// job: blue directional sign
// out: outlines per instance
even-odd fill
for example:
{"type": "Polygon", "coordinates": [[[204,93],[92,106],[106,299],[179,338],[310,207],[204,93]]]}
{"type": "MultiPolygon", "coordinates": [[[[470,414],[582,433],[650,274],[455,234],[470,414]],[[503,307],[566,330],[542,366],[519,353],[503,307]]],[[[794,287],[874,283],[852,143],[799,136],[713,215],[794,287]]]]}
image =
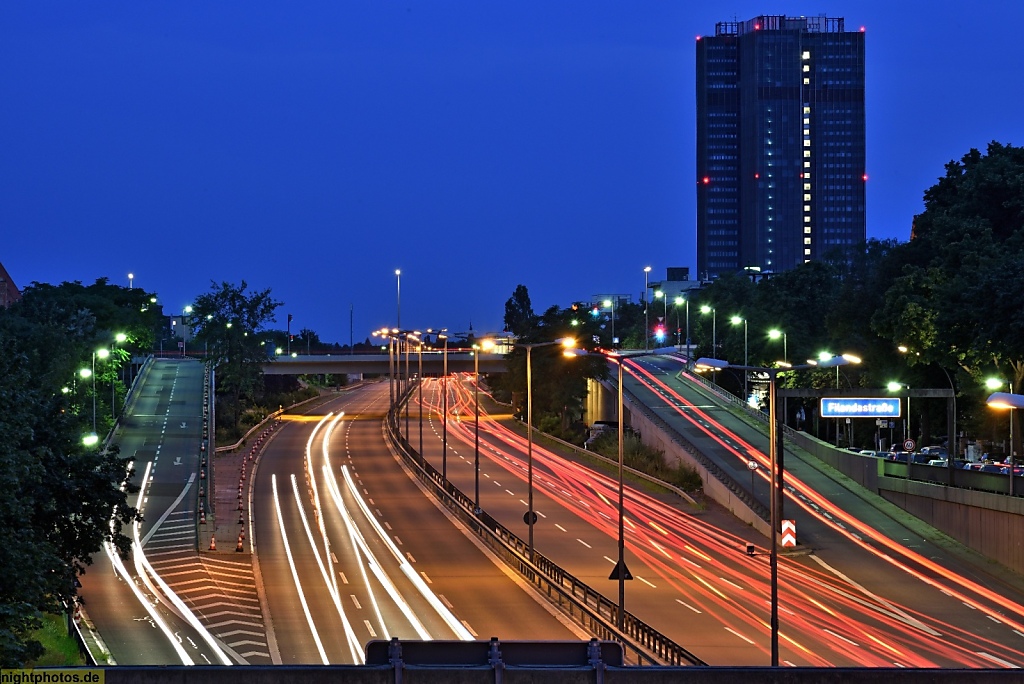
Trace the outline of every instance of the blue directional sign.
{"type": "Polygon", "coordinates": [[[824,418],[897,418],[901,416],[901,401],[897,398],[831,398],[823,397],[820,401],[820,416],[824,418]]]}

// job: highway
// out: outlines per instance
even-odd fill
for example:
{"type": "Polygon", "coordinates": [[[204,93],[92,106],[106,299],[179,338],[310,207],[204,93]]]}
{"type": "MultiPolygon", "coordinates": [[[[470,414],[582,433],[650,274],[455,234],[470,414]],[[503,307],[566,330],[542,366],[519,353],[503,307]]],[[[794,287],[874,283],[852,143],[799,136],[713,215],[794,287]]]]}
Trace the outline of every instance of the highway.
{"type": "Polygon", "coordinates": [[[573,639],[585,637],[532,595],[489,558],[433,503],[402,468],[385,443],[381,426],[388,401],[388,385],[378,382],[349,392],[300,416],[289,416],[258,460],[254,476],[251,533],[268,608],[267,620],[277,645],[274,661],[286,664],[362,663],[365,644],[372,639],[459,639],[516,638],[573,639]]]}
{"type": "MultiPolygon", "coordinates": [[[[938,548],[919,554],[907,530],[854,502],[854,497],[827,478],[811,480],[808,468],[794,462],[790,480],[810,514],[796,514],[801,536],[813,552],[780,560],[781,661],[797,666],[1006,667],[1024,664],[1024,632],[1018,612],[1022,597],[1017,589],[1001,585],[938,548]]],[[[697,514],[630,487],[626,505],[627,564],[635,579],[627,585],[626,608],[711,664],[764,665],[769,660],[767,551],[757,534],[712,511],[697,514]],[[748,540],[761,547],[754,557],[742,552],[748,540]]],[[[542,553],[610,598],[616,596],[616,583],[607,579],[616,555],[616,483],[608,477],[534,444],[536,547],[542,553]]],[[[764,458],[765,437],[712,401],[695,382],[675,379],[681,364],[670,357],[648,357],[626,384],[678,430],[693,434],[692,441],[745,469],[746,457],[764,458]]],[[[526,539],[525,438],[485,415],[481,425],[481,507],[526,539]]],[[[450,479],[464,492],[473,493],[472,395],[467,382],[450,382],[447,468],[450,479]]],[[[424,394],[428,423],[425,453],[441,469],[443,423],[434,415],[441,402],[439,381],[428,381],[424,394]]],[[[418,408],[414,403],[410,442],[418,444],[418,408]]]]}
{"type": "Polygon", "coordinates": [[[196,552],[196,507],[202,431],[203,364],[192,360],[156,360],[143,378],[117,438],[122,453],[133,458],[136,482],[142,484],[140,493],[129,498],[144,517],[144,522],[125,532],[134,540],[132,558],[122,563],[113,553],[99,553],[93,558],[94,564],[82,578],[81,596],[88,614],[117,665],[184,664],[225,664],[230,661],[223,643],[212,637],[196,616],[202,602],[209,599],[208,593],[183,600],[166,582],[179,584],[197,579],[205,585],[209,577],[196,552]]]}

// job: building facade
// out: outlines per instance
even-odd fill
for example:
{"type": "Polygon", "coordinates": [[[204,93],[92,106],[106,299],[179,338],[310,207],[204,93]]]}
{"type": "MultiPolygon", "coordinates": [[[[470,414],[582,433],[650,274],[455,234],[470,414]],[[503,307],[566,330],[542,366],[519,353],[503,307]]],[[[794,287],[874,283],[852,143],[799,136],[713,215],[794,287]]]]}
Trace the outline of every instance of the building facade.
{"type": "Polygon", "coordinates": [[[866,236],[865,184],[864,31],[845,31],[843,18],[760,16],[744,22],[719,22],[714,35],[697,38],[697,263],[699,280],[733,272],[776,273],[862,242],[866,236]]]}
{"type": "Polygon", "coordinates": [[[21,295],[20,291],[2,264],[0,264],[0,308],[5,308],[21,299],[21,295]]]}

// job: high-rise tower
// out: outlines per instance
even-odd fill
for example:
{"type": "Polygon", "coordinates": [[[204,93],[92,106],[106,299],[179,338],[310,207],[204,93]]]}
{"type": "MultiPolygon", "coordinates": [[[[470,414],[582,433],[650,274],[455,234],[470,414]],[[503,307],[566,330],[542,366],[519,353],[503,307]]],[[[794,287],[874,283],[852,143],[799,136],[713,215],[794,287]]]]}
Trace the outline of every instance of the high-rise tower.
{"type": "Polygon", "coordinates": [[[716,23],[715,35],[697,38],[697,266],[700,279],[743,270],[779,272],[824,255],[833,249],[853,246],[866,239],[865,184],[864,32],[845,32],[843,18],[760,16],[744,22],[716,23]]]}

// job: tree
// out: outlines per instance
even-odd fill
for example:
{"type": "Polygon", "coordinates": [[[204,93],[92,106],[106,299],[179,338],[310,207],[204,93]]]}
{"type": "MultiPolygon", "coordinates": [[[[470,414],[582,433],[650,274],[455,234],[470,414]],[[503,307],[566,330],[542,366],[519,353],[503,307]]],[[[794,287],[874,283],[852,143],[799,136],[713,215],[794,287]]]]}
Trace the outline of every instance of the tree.
{"type": "Polygon", "coordinates": [[[0,313],[0,428],[0,484],[6,493],[0,500],[0,562],[8,570],[0,584],[0,666],[16,667],[39,654],[40,646],[28,636],[43,613],[58,613],[75,594],[74,581],[83,572],[104,541],[109,541],[126,557],[131,542],[120,530],[138,517],[126,497],[135,490],[127,460],[114,449],[104,451],[83,446],[81,437],[92,428],[91,413],[85,410],[82,391],[71,391],[75,374],[98,345],[109,343],[109,326],[146,326],[141,309],[119,297],[118,289],[97,280],[97,287],[83,288],[79,282],[53,286],[35,284],[27,288],[21,301],[0,313]]]}
{"type": "Polygon", "coordinates": [[[1024,149],[992,142],[984,155],[974,148],[959,160],[947,163],[945,175],[924,193],[925,211],[914,219],[914,239],[892,251],[899,275],[885,293],[885,305],[873,320],[874,331],[894,345],[902,344],[910,348],[909,363],[961,370],[972,386],[980,388],[983,376],[995,372],[1010,379],[1014,392],[1024,384],[1024,344],[1021,340],[1022,322],[1019,280],[1024,262],[1024,149]]]}
{"type": "Polygon", "coordinates": [[[275,321],[275,310],[283,304],[271,298],[270,289],[249,292],[247,283],[243,280],[240,285],[211,282],[211,291],[196,298],[191,316],[191,324],[195,340],[207,347],[207,362],[216,368],[218,392],[230,398],[227,412],[233,432],[238,431],[243,399],[252,401],[263,377],[262,367],[268,358],[265,342],[261,337],[267,323],[275,321]]]}
{"type": "Polygon", "coordinates": [[[536,316],[533,310],[527,287],[521,284],[516,287],[511,298],[506,301],[504,321],[506,330],[518,337],[530,334],[536,323],[536,316]]]}

